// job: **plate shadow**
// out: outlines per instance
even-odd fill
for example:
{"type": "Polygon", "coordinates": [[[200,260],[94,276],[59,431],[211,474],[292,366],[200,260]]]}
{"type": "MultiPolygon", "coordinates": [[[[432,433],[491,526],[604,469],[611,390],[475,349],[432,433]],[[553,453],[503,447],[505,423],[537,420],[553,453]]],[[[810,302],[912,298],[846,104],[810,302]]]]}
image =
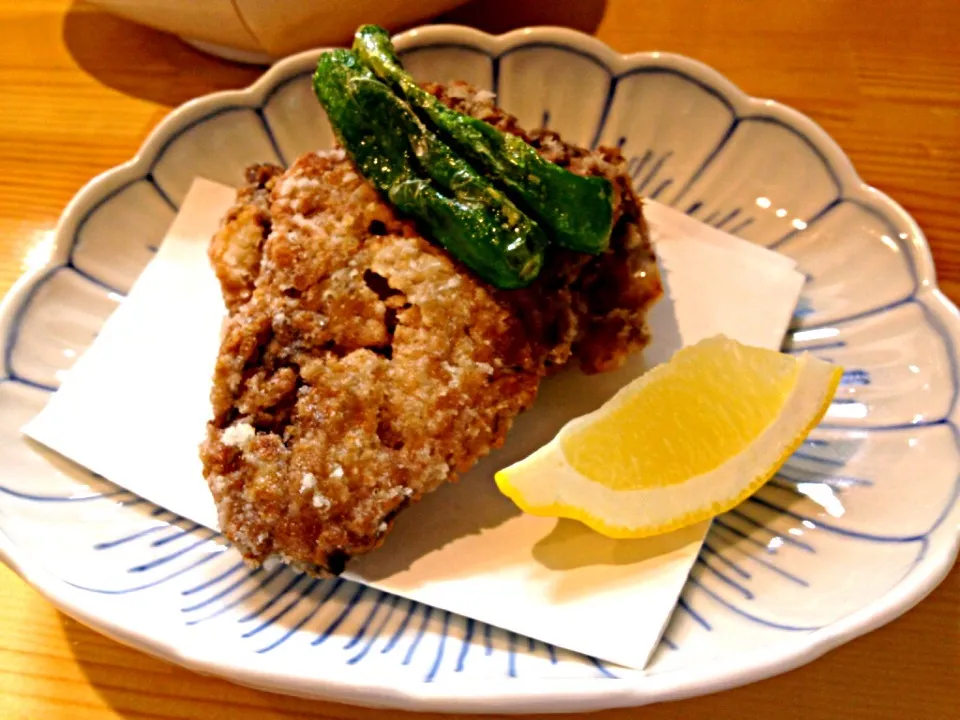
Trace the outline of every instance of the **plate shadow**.
{"type": "Polygon", "coordinates": [[[474,0],[439,17],[436,22],[468,25],[492,34],[497,34],[524,27],[541,25],[562,26],[592,34],[598,29],[606,10],[607,0],[474,0]]]}
{"type": "Polygon", "coordinates": [[[262,73],[262,68],[231,63],[203,53],[190,47],[174,36],[115,16],[83,0],[76,0],[67,11],[63,21],[62,34],[65,47],[81,69],[105,85],[125,94],[173,108],[196,97],[217,91],[247,87],[262,73]]]}

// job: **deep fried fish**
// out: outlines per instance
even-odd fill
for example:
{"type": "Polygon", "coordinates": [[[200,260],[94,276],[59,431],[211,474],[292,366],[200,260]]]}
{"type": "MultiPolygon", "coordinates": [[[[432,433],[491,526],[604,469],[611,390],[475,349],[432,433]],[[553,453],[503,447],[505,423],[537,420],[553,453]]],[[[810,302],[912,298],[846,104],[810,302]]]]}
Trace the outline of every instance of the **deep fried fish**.
{"type": "Polygon", "coordinates": [[[450,105],[528,138],[546,157],[582,174],[606,174],[616,187],[616,221],[610,251],[596,257],[559,250],[552,253],[540,277],[529,289],[509,291],[493,289],[419,234],[414,224],[397,216],[339,150],[304,155],[287,171],[265,165],[253,168],[209,250],[229,311],[212,390],[213,417],[201,452],[206,477],[218,507],[221,529],[251,562],[274,555],[309,571],[339,573],[349,557],[378,548],[400,510],[459,474],[502,443],[515,416],[533,403],[541,378],[575,358],[586,373],[612,369],[647,342],[644,314],[662,291],[641,211],[617,150],[590,152],[568,146],[548,130],[525,136],[514,119],[494,107],[489,96],[460,84],[430,89],[450,105]]]}

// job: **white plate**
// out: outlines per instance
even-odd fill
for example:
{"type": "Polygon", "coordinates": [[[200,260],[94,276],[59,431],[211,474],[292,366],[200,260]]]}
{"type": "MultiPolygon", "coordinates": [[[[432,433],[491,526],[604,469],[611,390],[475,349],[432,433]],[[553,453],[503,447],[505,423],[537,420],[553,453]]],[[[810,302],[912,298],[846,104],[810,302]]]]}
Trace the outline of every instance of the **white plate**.
{"type": "Polygon", "coordinates": [[[286,160],[331,143],[330,132],[309,87],[316,51],[282,60],[248,90],[215,94],[186,104],[166,117],[133,160],[95,179],[69,204],[57,229],[51,265],[20,280],[2,305],[3,365],[0,386],[0,549],[6,561],[58,607],[114,638],[197,670],[274,691],[410,709],[512,712],[589,709],[638,704],[720,690],[788,670],[899,615],[924,597],[949,570],[957,553],[960,463],[957,429],[957,311],[937,290],[929,248],[917,224],[887,196],[863,184],[838,146],[813,121],[777,103],[749,98],[713,70],[687,58],[659,53],[621,56],[588,35],[557,29],[524,30],[497,37],[458,27],[434,26],[405,33],[396,41],[408,66],[422,79],[465,79],[497,91],[501,103],[530,128],[544,122],[578,144],[620,144],[639,191],[718,227],[794,257],[809,279],[785,350],[809,350],[848,367],[840,392],[823,423],[768,487],[716,522],[659,648],[645,673],[626,671],[344,581],[316,581],[284,569],[248,571],[223,540],[64,462],[50,463],[21,438],[18,428],[40,408],[146,264],[194,176],[236,184],[250,162],[286,160]]]}

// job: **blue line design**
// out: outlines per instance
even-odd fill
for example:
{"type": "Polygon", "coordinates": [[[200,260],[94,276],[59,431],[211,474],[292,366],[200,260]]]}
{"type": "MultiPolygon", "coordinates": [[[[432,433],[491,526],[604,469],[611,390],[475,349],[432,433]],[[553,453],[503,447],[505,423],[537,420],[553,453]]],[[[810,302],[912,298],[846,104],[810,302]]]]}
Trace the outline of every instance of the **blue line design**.
{"type": "Polygon", "coordinates": [[[751,579],[751,574],[729,559],[709,544],[708,540],[705,540],[701,547],[702,551],[706,551],[715,557],[741,577],[745,579],[751,579]]]}
{"type": "Polygon", "coordinates": [[[847,345],[846,341],[839,340],[833,342],[816,344],[797,347],[789,347],[784,349],[784,352],[794,354],[805,352],[814,352],[833,349],[845,348],[847,345]]]}
{"type": "MultiPolygon", "coordinates": [[[[188,621],[186,625],[194,625],[216,617],[227,611],[253,595],[268,584],[282,572],[285,568],[277,568],[247,592],[227,604],[211,615],[201,618],[188,621]]],[[[262,572],[262,568],[256,568],[244,577],[239,579],[214,595],[196,604],[182,608],[180,612],[191,612],[203,608],[224,597],[251,579],[256,577],[262,572]]]]}
{"type": "Polygon", "coordinates": [[[799,451],[795,451],[791,457],[836,467],[845,467],[848,461],[835,458],[830,458],[806,453],[799,451]]]}
{"type": "Polygon", "coordinates": [[[122,595],[140,591],[158,586],[197,568],[210,561],[220,556],[221,552],[215,552],[206,555],[189,565],[161,578],[139,586],[117,590],[96,588],[83,585],[64,580],[64,582],[74,588],[105,595],[122,595]]]}
{"type": "MultiPolygon", "coordinates": [[[[804,230],[808,229],[830,213],[837,207],[847,201],[838,192],[838,196],[807,219],[804,230]]],[[[778,249],[785,243],[803,231],[795,229],[792,229],[769,245],[769,250],[778,249]]]]}
{"type": "Polygon", "coordinates": [[[115,540],[98,543],[92,546],[94,550],[105,550],[113,548],[141,538],[155,532],[170,527],[165,523],[161,523],[135,533],[115,540]]]}
{"type": "Polygon", "coordinates": [[[202,527],[197,523],[192,523],[191,525],[185,528],[175,528],[175,531],[166,537],[158,539],[150,544],[154,547],[159,547],[180,539],[189,535],[202,527]]]}
{"type": "Polygon", "coordinates": [[[699,211],[703,204],[701,201],[696,201],[689,206],[686,211],[686,214],[693,216],[699,211]]]}
{"type": "Polygon", "coordinates": [[[734,508],[729,513],[741,519],[757,528],[770,533],[774,536],[780,538],[785,544],[789,544],[802,549],[810,553],[815,553],[816,551],[814,547],[808,543],[804,542],[789,534],[781,534],[772,528],[763,524],[746,514],[738,508],[734,508]]]}
{"type": "MultiPolygon", "coordinates": [[[[611,108],[614,102],[619,82],[619,78],[611,76],[608,85],[603,107],[590,145],[590,149],[594,149],[598,146],[607,122],[611,108]]],[[[626,138],[621,137],[618,147],[622,148],[626,138]]]]}
{"type": "Polygon", "coordinates": [[[34,502],[57,503],[65,503],[82,502],[113,498],[123,495],[133,495],[125,490],[118,490],[105,493],[92,493],[84,495],[73,495],[67,496],[34,494],[21,492],[4,486],[0,486],[0,493],[1,493],[20,499],[34,502]]]}
{"type": "Polygon", "coordinates": [[[516,648],[517,634],[514,632],[508,632],[508,676],[512,678],[517,677],[516,668],[516,648]]]}
{"type": "MultiPolygon", "coordinates": [[[[923,303],[917,303],[926,321],[943,342],[946,355],[949,361],[951,371],[952,391],[945,418],[949,416],[956,409],[960,392],[960,370],[957,365],[957,352],[951,334],[929,307],[923,303]]],[[[956,429],[951,423],[955,438],[960,442],[960,438],[957,438],[956,429]]]]}
{"type": "Polygon", "coordinates": [[[920,421],[885,425],[859,425],[852,423],[839,423],[821,422],[818,428],[826,430],[862,430],[870,432],[895,432],[950,425],[949,421],[945,417],[933,420],[918,420],[920,421]]]}
{"type": "Polygon", "coordinates": [[[554,645],[547,643],[545,645],[551,664],[555,665],[558,663],[558,659],[556,649],[554,645]]]}
{"type": "Polygon", "coordinates": [[[674,154],[672,150],[665,153],[655,162],[650,171],[643,181],[637,186],[637,192],[642,192],[648,183],[659,173],[666,161],[670,159],[674,154]]]}
{"type": "Polygon", "coordinates": [[[731,211],[722,219],[714,226],[718,229],[722,229],[725,225],[734,219],[740,214],[741,210],[737,208],[731,211]]]}
{"type": "MultiPolygon", "coordinates": [[[[772,555],[777,554],[777,549],[752,537],[743,531],[722,521],[720,518],[715,518],[713,522],[713,527],[711,527],[711,533],[716,526],[729,532],[772,555]]],[[[781,538],[783,537],[774,533],[774,537],[781,538]]]]}
{"type": "Polygon", "coordinates": [[[860,369],[854,369],[852,370],[846,370],[843,374],[841,380],[841,385],[856,385],[863,386],[871,384],[870,374],[866,370],[860,369]]]}
{"type": "Polygon", "coordinates": [[[804,134],[775,117],[763,115],[741,116],[733,124],[725,137],[711,156],[709,162],[705,164],[704,169],[716,158],[732,137],[739,127],[754,123],[768,125],[773,125],[793,135],[804,144],[807,148],[820,162],[823,168],[829,176],[834,186],[836,198],[811,217],[815,218],[825,212],[830,206],[838,201],[842,195],[843,189],[833,167],[818,147],[804,134]]]}
{"type": "Polygon", "coordinates": [[[461,646],[460,652],[457,661],[455,672],[462,672],[465,666],[465,662],[471,645],[471,641],[474,633],[476,622],[470,618],[466,618],[466,623],[465,634],[461,646]]]}
{"type": "MultiPolygon", "coordinates": [[[[297,596],[293,598],[283,607],[256,627],[242,634],[242,637],[246,639],[254,636],[265,630],[284,617],[315,589],[320,582],[320,579],[313,579],[306,587],[302,588],[297,596]]],[[[289,634],[275,644],[259,651],[265,652],[283,641],[289,634]]],[[[316,612],[316,608],[307,616],[307,620],[316,612]]]]}
{"type": "Polygon", "coordinates": [[[429,683],[434,680],[441,665],[444,654],[445,645],[449,630],[449,626],[451,615],[450,611],[445,611],[444,613],[442,630],[437,651],[434,662],[424,681],[429,683]]]}
{"type": "MultiPolygon", "coordinates": [[[[358,585],[354,593],[347,602],[344,607],[335,619],[311,642],[311,646],[315,647],[324,643],[332,634],[336,632],[344,621],[353,611],[363,595],[366,593],[369,588],[362,585],[358,585]]],[[[342,582],[339,577],[336,582],[342,582]]]]}
{"type": "MultiPolygon", "coordinates": [[[[848,315],[823,321],[818,320],[818,324],[804,325],[803,330],[812,328],[825,327],[853,322],[853,321],[865,319],[879,314],[883,314],[895,309],[918,302],[915,297],[911,296],[874,308],[848,315]]],[[[815,313],[812,309],[807,315],[815,313]]]]}
{"type": "Polygon", "coordinates": [[[590,656],[588,659],[600,672],[604,677],[611,679],[618,679],[618,676],[613,673],[599,660],[590,656]]]}
{"type": "MultiPolygon", "coordinates": [[[[682,596],[678,599],[677,606],[686,612],[703,628],[708,631],[712,631],[712,627],[710,623],[698,613],[694,611],[685,598],[682,596]]],[[[688,580],[693,581],[692,576],[688,576],[688,580]]]]}
{"type": "Polygon", "coordinates": [[[367,654],[381,634],[386,625],[392,616],[400,599],[399,596],[391,595],[389,603],[389,608],[387,612],[381,619],[375,630],[371,634],[361,651],[348,660],[347,663],[351,665],[355,664],[362,660],[367,654]]]}
{"type": "Polygon", "coordinates": [[[769,483],[795,493],[800,492],[796,486],[803,484],[814,484],[826,486],[833,490],[842,490],[852,487],[870,487],[874,485],[873,481],[847,476],[812,475],[805,478],[787,475],[784,471],[788,469],[785,465],[780,471],[769,483]]]}
{"type": "Polygon", "coordinates": [[[242,560],[234,564],[222,573],[211,579],[205,581],[199,585],[181,591],[181,595],[185,596],[189,596],[206,589],[221,582],[246,566],[242,560]]]}
{"type": "Polygon", "coordinates": [[[668,637],[664,635],[659,639],[664,645],[670,649],[675,651],[679,649],[678,645],[668,637]]]}
{"type": "Polygon", "coordinates": [[[366,617],[361,623],[357,631],[349,641],[345,644],[343,649],[347,650],[351,649],[359,643],[364,637],[372,622],[376,617],[389,594],[383,591],[379,591],[376,599],[373,603],[371,608],[368,612],[366,617]]]}
{"type": "Polygon", "coordinates": [[[124,192],[139,182],[143,181],[145,178],[136,178],[118,186],[94,203],[84,215],[77,224],[77,227],[71,240],[71,248],[68,257],[69,262],[74,263],[74,255],[80,244],[79,238],[83,231],[89,219],[104,206],[124,192]]]}
{"type": "Polygon", "coordinates": [[[682,71],[664,67],[645,67],[641,68],[635,68],[616,77],[620,80],[637,75],[646,74],[654,75],[658,74],[675,76],[697,87],[719,102],[731,117],[731,123],[718,144],[686,182],[680,191],[673,199],[673,204],[677,204],[706,169],[724,146],[736,127],[737,121],[735,111],[729,99],[713,87],[682,71]]]}
{"type": "Polygon", "coordinates": [[[819,629],[823,626],[796,626],[779,623],[765,619],[743,610],[722,598],[722,597],[711,590],[693,576],[689,576],[689,582],[697,588],[701,590],[711,598],[739,616],[764,626],[779,630],[795,632],[811,632],[819,629]]]}
{"type": "Polygon", "coordinates": [[[422,639],[433,612],[433,608],[427,605],[423,605],[424,610],[422,619],[416,635],[413,640],[402,662],[403,665],[409,665],[412,660],[414,654],[422,639]]]}
{"type": "Polygon", "coordinates": [[[408,605],[406,613],[401,623],[395,631],[393,635],[386,645],[381,650],[381,654],[385,654],[389,652],[396,646],[407,627],[415,611],[420,605],[412,601],[407,601],[408,605]]]}
{"type": "MultiPolygon", "coordinates": [[[[556,43],[543,41],[545,42],[533,42],[507,50],[496,57],[501,60],[513,54],[538,49],[548,49],[559,50],[574,55],[578,56],[591,62],[609,75],[613,75],[604,63],[588,52],[566,45],[561,45],[556,43]]],[[[462,48],[475,50],[481,52],[486,52],[476,48],[457,44],[457,47],[462,48]]],[[[432,44],[429,47],[433,49],[441,46],[432,44]]],[[[486,54],[490,57],[489,53],[486,54]]]]}
{"type": "Polygon", "coordinates": [[[673,201],[675,204],[680,202],[722,151],[725,147],[739,125],[740,121],[735,115],[732,107],[724,97],[723,101],[727,103],[732,119],[727,129],[724,133],[719,142],[707,156],[696,170],[691,175],[675,197],[673,201]]]}
{"type": "MultiPolygon", "coordinates": [[[[875,208],[857,199],[844,197],[840,198],[808,221],[806,229],[813,223],[819,221],[837,207],[842,204],[851,205],[872,216],[886,226],[888,236],[896,243],[902,229],[886,215],[875,208]]],[[[912,256],[910,252],[902,252],[898,255],[905,262],[907,270],[912,282],[911,288],[904,299],[909,300],[914,298],[920,288],[919,275],[912,256]]],[[[772,245],[772,249],[779,248],[802,231],[793,230],[772,245]]]]}
{"type": "Polygon", "coordinates": [[[493,631],[493,627],[488,624],[484,624],[484,631],[485,655],[488,656],[492,655],[493,651],[492,636],[493,631]]]}
{"type": "Polygon", "coordinates": [[[179,212],[179,206],[160,185],[152,173],[150,171],[143,179],[151,185],[156,191],[169,208],[175,212],[179,212]]]}
{"type": "Polygon", "coordinates": [[[736,548],[741,552],[750,560],[757,563],[778,574],[782,577],[804,588],[810,588],[809,582],[780,568],[763,558],[747,552],[741,548],[736,548]]]}
{"type": "Polygon", "coordinates": [[[294,589],[306,576],[302,574],[297,574],[278,592],[274,593],[272,597],[264,603],[257,609],[238,619],[237,623],[246,623],[269,611],[273,606],[277,604],[286,593],[294,589]]]}
{"type": "MultiPolygon", "coordinates": [[[[313,609],[290,628],[280,637],[268,645],[254,651],[259,654],[265,654],[275,649],[283,644],[296,633],[308,622],[314,617],[319,610],[321,606],[317,605],[313,609]]],[[[299,600],[295,600],[292,604],[299,602],[299,600]]],[[[250,634],[243,635],[246,637],[250,634]]]]}
{"type": "Polygon", "coordinates": [[[288,167],[289,163],[282,152],[276,139],[273,130],[265,116],[264,107],[257,107],[255,112],[266,134],[272,149],[275,154],[277,159],[281,166],[288,167]]]}
{"type": "MultiPolygon", "coordinates": [[[[239,112],[254,112],[255,108],[251,106],[239,105],[228,105],[218,108],[212,112],[191,122],[175,131],[165,140],[152,161],[147,172],[146,179],[151,182],[155,182],[154,174],[157,167],[171,146],[187,133],[200,125],[224,115],[239,112]]],[[[157,188],[164,192],[158,183],[157,188]]]]}
{"type": "Polygon", "coordinates": [[[9,379],[49,392],[56,390],[41,384],[22,380],[16,372],[13,360],[13,351],[19,340],[24,317],[32,305],[39,291],[50,281],[54,278],[57,273],[64,269],[64,265],[58,265],[50,268],[38,277],[36,282],[27,292],[22,302],[15,312],[10,324],[10,329],[5,339],[4,352],[4,365],[9,375],[9,379]]]}
{"type": "Polygon", "coordinates": [[[305,71],[293,75],[277,84],[266,96],[262,104],[259,109],[265,111],[273,101],[274,97],[289,86],[299,81],[305,80],[309,83],[312,76],[312,71],[305,71]]]}
{"type": "MultiPolygon", "coordinates": [[[[729,532],[772,555],[777,555],[777,548],[752,537],[739,528],[729,525],[719,518],[713,518],[713,524],[729,532]]],[[[784,536],[750,518],[746,518],[756,527],[773,534],[773,537],[778,539],[784,543],[788,543],[797,539],[788,535],[784,536]]],[[[812,547],[808,552],[813,552],[812,547]]]]}
{"type": "Polygon", "coordinates": [[[766,500],[755,495],[746,501],[787,515],[797,520],[812,524],[816,527],[842,536],[860,540],[865,540],[880,543],[912,543],[924,541],[926,533],[908,536],[888,536],[863,533],[842,528],[809,517],[780,506],[773,502],[766,500]]]}
{"type": "MultiPolygon", "coordinates": [[[[489,52],[484,49],[461,43],[450,42],[432,43],[428,47],[412,48],[397,52],[401,62],[410,56],[422,51],[442,49],[450,49],[470,52],[484,57],[491,61],[491,90],[495,95],[499,95],[500,59],[510,53],[510,51],[499,56],[489,52]]],[[[307,73],[308,77],[313,73],[307,73]]]]}
{"type": "MultiPolygon", "coordinates": [[[[785,464],[778,472],[777,476],[791,483],[812,482],[824,484],[833,487],[848,487],[855,486],[870,487],[874,485],[873,481],[847,475],[838,475],[810,470],[793,464],[785,464]]],[[[845,463],[839,463],[840,467],[845,467],[845,463]]],[[[789,488],[795,492],[795,488],[789,488]]],[[[795,453],[793,457],[799,456],[795,453]]]]}
{"type": "Polygon", "coordinates": [[[147,571],[165,564],[178,558],[208,543],[210,539],[209,535],[196,541],[185,548],[143,564],[129,568],[127,572],[134,573],[138,573],[147,571]]]}
{"type": "Polygon", "coordinates": [[[126,293],[118,288],[103,281],[76,266],[71,259],[68,259],[65,265],[65,267],[81,278],[95,285],[102,290],[117,295],[122,298],[126,297],[126,293]]]}
{"type": "Polygon", "coordinates": [[[0,384],[11,382],[12,383],[19,384],[50,394],[54,393],[59,389],[58,386],[49,385],[36,381],[21,377],[11,369],[8,377],[0,379],[0,384]]]}
{"type": "Polygon", "coordinates": [[[755,597],[752,592],[742,585],[733,580],[712,566],[701,555],[696,558],[695,563],[711,573],[715,576],[722,582],[741,593],[745,599],[751,600],[755,597]]]}
{"type": "Polygon", "coordinates": [[[635,156],[630,158],[627,163],[627,171],[636,184],[637,177],[646,165],[653,157],[653,152],[648,149],[644,153],[639,159],[635,156]]]}
{"type": "Polygon", "coordinates": [[[99,284],[104,285],[90,273],[82,269],[77,263],[76,255],[81,246],[80,237],[84,231],[90,219],[104,206],[128,189],[140,182],[147,182],[153,188],[164,203],[174,212],[178,210],[177,206],[157,184],[151,176],[136,178],[119,186],[95,203],[84,215],[79,221],[71,241],[71,246],[67,261],[67,265],[81,274],[99,284]]]}
{"type": "Polygon", "coordinates": [[[655,200],[659,197],[662,192],[672,185],[673,181],[672,179],[666,179],[659,184],[650,195],[650,198],[655,200]]]}
{"type": "Polygon", "coordinates": [[[266,653],[280,646],[296,633],[309,622],[333,595],[338,591],[342,584],[342,580],[338,579],[332,582],[315,579],[308,588],[301,593],[300,597],[292,601],[288,609],[302,600],[321,582],[329,582],[330,587],[328,587],[327,591],[316,603],[309,613],[308,613],[290,628],[279,638],[272,643],[256,651],[257,653],[262,654],[266,653]]]}

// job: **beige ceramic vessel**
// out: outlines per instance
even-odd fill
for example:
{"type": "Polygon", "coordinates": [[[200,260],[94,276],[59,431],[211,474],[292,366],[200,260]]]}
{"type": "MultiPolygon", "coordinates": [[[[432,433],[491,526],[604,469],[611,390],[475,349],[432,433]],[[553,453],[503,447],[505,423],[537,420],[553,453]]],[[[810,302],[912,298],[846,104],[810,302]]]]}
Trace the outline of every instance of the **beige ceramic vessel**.
{"type": "Polygon", "coordinates": [[[93,4],[120,16],[179,36],[192,45],[208,52],[240,62],[266,63],[298,51],[319,46],[344,44],[348,40],[357,26],[364,23],[376,23],[394,31],[463,4],[463,0],[202,0],[90,0],[93,4]]]}

